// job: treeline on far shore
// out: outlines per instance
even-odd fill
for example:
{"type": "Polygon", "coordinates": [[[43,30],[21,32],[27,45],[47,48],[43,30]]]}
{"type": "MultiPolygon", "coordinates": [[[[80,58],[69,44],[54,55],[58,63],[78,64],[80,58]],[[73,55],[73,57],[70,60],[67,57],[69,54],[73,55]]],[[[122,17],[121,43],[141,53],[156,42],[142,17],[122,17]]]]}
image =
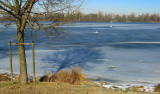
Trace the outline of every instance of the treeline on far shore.
{"type": "Polygon", "coordinates": [[[156,23],[160,22],[160,14],[156,13],[153,14],[145,13],[138,15],[134,14],[136,13],[127,14],[129,15],[123,14],[123,15],[108,13],[99,12],[97,13],[84,14],[80,12],[79,12],[75,14],[74,13],[73,18],[77,21],[87,21],[102,22],[112,22],[110,21],[115,22],[151,22],[156,23]]]}
{"type": "MultiPolygon", "coordinates": [[[[36,14],[32,14],[31,17],[33,17],[40,21],[71,21],[88,22],[112,22],[110,21],[115,22],[148,22],[159,23],[160,21],[160,14],[156,13],[151,14],[147,13],[142,13],[144,14],[136,15],[135,13],[127,14],[129,15],[123,14],[124,15],[109,13],[102,13],[104,12],[93,13],[85,14],[81,12],[77,12],[75,13],[71,13],[73,14],[67,13],[65,14],[61,13],[57,13],[51,14],[47,13],[43,15],[36,14]]],[[[15,19],[10,16],[5,15],[1,15],[0,17],[0,21],[10,21],[10,19],[12,20],[15,19]]]]}

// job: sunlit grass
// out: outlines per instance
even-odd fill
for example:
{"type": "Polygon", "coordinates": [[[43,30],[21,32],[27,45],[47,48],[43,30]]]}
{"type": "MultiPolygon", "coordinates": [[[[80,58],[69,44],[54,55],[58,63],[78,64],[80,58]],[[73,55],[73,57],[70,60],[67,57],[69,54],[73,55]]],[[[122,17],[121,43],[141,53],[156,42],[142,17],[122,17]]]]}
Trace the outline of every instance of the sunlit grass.
{"type": "MultiPolygon", "coordinates": [[[[49,77],[50,76],[44,76],[47,77],[44,82],[38,82],[35,84],[34,84],[31,82],[27,84],[21,84],[17,82],[14,82],[13,84],[9,81],[0,81],[0,94],[152,94],[152,93],[138,92],[136,90],[124,92],[122,91],[114,91],[110,89],[104,88],[100,86],[98,86],[95,82],[91,81],[88,80],[85,75],[79,67],[76,67],[71,70],[72,71],[66,70],[62,70],[49,77]],[[47,81],[49,82],[46,82],[47,81]]],[[[1,77],[4,77],[4,75],[1,75],[1,77]]],[[[155,94],[160,94],[160,93],[154,93],[155,94]]]]}
{"type": "MultiPolygon", "coordinates": [[[[23,84],[24,85],[17,83],[12,84],[9,82],[0,82],[0,94],[152,94],[152,93],[138,92],[127,92],[117,91],[113,91],[109,89],[103,88],[97,85],[75,85],[67,83],[51,82],[40,82],[35,84],[31,83],[25,85],[23,84]]],[[[154,93],[155,94],[160,94],[160,93],[154,93]]]]}

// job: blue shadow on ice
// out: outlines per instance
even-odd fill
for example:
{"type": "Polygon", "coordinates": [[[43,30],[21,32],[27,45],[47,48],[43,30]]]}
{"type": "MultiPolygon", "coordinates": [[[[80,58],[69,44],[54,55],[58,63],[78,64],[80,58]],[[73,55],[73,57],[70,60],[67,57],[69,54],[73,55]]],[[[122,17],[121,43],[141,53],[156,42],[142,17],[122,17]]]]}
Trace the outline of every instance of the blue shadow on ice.
{"type": "Polygon", "coordinates": [[[79,66],[84,69],[88,70],[90,67],[85,64],[87,62],[97,63],[98,61],[97,59],[103,56],[101,55],[103,54],[98,53],[101,52],[97,49],[93,48],[81,47],[83,48],[75,48],[69,49],[65,51],[61,52],[57,52],[53,53],[50,57],[49,55],[43,58],[42,57],[42,61],[46,61],[44,62],[48,61],[49,64],[50,62],[52,66],[49,67],[54,68],[55,63],[57,65],[58,63],[58,69],[57,67],[56,72],[60,71],[61,69],[68,68],[72,67],[79,66]]]}

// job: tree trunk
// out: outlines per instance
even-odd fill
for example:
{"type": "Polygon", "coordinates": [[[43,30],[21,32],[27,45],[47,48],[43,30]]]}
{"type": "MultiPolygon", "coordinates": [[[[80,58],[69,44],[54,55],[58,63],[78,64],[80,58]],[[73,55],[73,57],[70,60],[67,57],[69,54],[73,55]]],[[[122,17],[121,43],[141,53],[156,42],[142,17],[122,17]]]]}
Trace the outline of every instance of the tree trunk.
{"type": "MultiPolygon", "coordinates": [[[[19,52],[19,56],[20,68],[20,83],[24,84],[28,83],[28,78],[27,69],[26,58],[25,53],[25,49],[24,45],[18,45],[19,52]]],[[[24,43],[24,29],[22,30],[20,29],[21,25],[21,21],[17,21],[17,33],[18,43],[24,43]]]]}

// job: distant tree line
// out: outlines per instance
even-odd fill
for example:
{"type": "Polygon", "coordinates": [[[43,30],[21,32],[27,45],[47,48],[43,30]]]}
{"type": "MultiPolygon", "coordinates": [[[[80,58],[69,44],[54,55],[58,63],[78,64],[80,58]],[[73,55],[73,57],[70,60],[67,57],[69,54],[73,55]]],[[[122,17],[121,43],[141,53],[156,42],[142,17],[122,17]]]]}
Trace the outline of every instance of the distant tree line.
{"type": "Polygon", "coordinates": [[[103,12],[93,13],[88,14],[84,14],[80,12],[76,13],[75,13],[72,18],[73,19],[76,21],[87,21],[102,22],[112,22],[110,21],[115,22],[160,22],[160,14],[156,13],[152,14],[146,13],[140,14],[142,15],[137,15],[134,13],[132,13],[128,15],[125,14],[121,15],[117,14],[107,13],[104,14],[103,12]]]}
{"type": "MultiPolygon", "coordinates": [[[[40,21],[60,21],[65,19],[63,18],[67,18],[66,20],[74,21],[85,22],[83,21],[92,22],[112,22],[110,21],[115,22],[153,22],[155,23],[160,22],[160,14],[156,13],[151,14],[147,13],[142,13],[144,14],[136,15],[135,13],[127,14],[129,15],[124,14],[122,15],[110,13],[102,13],[104,12],[93,13],[85,14],[81,12],[78,12],[74,13],[70,14],[72,13],[65,14],[59,13],[50,14],[50,13],[43,15],[35,15],[37,14],[31,15],[35,17],[40,21]]],[[[14,19],[6,15],[1,15],[0,17],[0,21],[11,21],[9,20],[14,19]]]]}

